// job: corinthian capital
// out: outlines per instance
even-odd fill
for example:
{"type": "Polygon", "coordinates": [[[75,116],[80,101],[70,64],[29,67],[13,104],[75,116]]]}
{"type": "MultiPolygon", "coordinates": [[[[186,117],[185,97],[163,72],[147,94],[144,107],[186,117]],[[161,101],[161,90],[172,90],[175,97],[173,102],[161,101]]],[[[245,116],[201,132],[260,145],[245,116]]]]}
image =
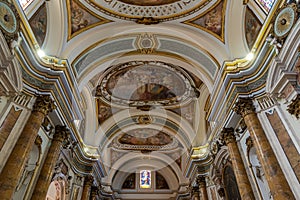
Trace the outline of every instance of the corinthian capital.
{"type": "Polygon", "coordinates": [[[46,116],[47,115],[55,109],[56,109],[56,105],[55,107],[54,102],[49,95],[41,95],[36,98],[36,101],[33,107],[33,111],[37,112],[41,112],[42,113],[46,116]]]}
{"type": "Polygon", "coordinates": [[[236,102],[235,107],[234,105],[233,111],[240,115],[242,115],[242,117],[244,117],[249,114],[251,113],[255,113],[255,108],[251,99],[249,98],[240,98],[238,102],[236,102]]]}
{"type": "Polygon", "coordinates": [[[237,141],[236,140],[234,133],[234,129],[231,127],[229,128],[223,128],[223,130],[221,132],[221,137],[225,142],[227,144],[237,141]]]}
{"type": "Polygon", "coordinates": [[[62,142],[68,138],[69,132],[68,128],[65,126],[64,126],[59,125],[55,126],[55,132],[53,136],[53,140],[58,140],[56,141],[62,142]]]}
{"type": "Polygon", "coordinates": [[[298,120],[299,119],[300,111],[300,95],[298,94],[296,98],[296,99],[293,100],[291,104],[288,105],[288,109],[287,110],[290,114],[295,116],[298,120]]]}
{"type": "Polygon", "coordinates": [[[199,184],[199,187],[205,187],[206,185],[206,180],[205,176],[201,176],[201,175],[197,177],[196,182],[198,186],[199,184]]]}
{"type": "Polygon", "coordinates": [[[84,181],[85,185],[91,186],[93,183],[94,179],[92,175],[89,175],[85,176],[85,177],[84,181]]]}

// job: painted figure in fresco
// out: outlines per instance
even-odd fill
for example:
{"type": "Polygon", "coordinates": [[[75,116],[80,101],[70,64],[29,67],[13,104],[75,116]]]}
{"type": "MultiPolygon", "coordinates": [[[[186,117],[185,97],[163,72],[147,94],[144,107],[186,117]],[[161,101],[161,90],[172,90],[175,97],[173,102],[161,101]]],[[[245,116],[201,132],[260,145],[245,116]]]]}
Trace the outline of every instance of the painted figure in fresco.
{"type": "Polygon", "coordinates": [[[220,6],[221,4],[220,5],[207,14],[205,20],[205,27],[209,30],[210,30],[215,33],[219,35],[221,34],[222,18],[222,6],[220,6]]]}
{"type": "Polygon", "coordinates": [[[157,145],[155,146],[165,145],[171,143],[173,139],[167,134],[162,132],[159,132],[154,135],[153,134],[153,130],[146,129],[144,130],[135,130],[135,132],[130,132],[126,134],[123,135],[119,140],[119,141],[121,144],[140,145],[157,145]]]}
{"type": "Polygon", "coordinates": [[[84,19],[84,13],[82,9],[77,5],[73,3],[72,4],[72,12],[71,16],[72,26],[72,32],[75,32],[79,30],[88,26],[89,22],[87,19],[84,19]]]}

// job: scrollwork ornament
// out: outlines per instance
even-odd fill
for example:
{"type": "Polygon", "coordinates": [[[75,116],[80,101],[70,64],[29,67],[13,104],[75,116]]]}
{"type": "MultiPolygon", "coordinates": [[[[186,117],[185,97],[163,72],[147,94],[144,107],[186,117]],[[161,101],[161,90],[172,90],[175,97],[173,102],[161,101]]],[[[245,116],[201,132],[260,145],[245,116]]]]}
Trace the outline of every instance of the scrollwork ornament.
{"type": "Polygon", "coordinates": [[[242,115],[242,117],[244,117],[249,114],[254,113],[255,113],[255,108],[251,99],[249,98],[240,98],[238,102],[236,102],[235,107],[234,105],[233,111],[240,115],[242,115]]]}
{"type": "Polygon", "coordinates": [[[218,153],[219,149],[219,144],[218,146],[217,141],[213,141],[210,146],[210,150],[213,155],[216,155],[218,153]]]}
{"type": "Polygon", "coordinates": [[[41,95],[36,98],[36,101],[33,107],[33,111],[37,112],[41,112],[42,113],[46,116],[47,115],[55,109],[56,109],[56,105],[55,107],[54,102],[49,95],[41,95]]]}

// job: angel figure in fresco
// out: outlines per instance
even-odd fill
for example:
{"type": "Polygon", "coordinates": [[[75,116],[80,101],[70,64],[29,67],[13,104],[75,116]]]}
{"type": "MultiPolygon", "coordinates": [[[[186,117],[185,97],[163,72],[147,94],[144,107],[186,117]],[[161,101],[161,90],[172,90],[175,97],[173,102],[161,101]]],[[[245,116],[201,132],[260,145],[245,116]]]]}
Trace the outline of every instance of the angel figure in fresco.
{"type": "Polygon", "coordinates": [[[71,22],[72,26],[72,32],[75,32],[81,29],[86,27],[87,25],[88,27],[89,21],[86,19],[84,19],[84,13],[77,5],[73,3],[72,6],[72,13],[71,18],[72,24],[71,22]]]}
{"type": "Polygon", "coordinates": [[[222,7],[219,6],[207,14],[205,21],[205,27],[209,30],[219,35],[221,34],[222,18],[222,7]]]}

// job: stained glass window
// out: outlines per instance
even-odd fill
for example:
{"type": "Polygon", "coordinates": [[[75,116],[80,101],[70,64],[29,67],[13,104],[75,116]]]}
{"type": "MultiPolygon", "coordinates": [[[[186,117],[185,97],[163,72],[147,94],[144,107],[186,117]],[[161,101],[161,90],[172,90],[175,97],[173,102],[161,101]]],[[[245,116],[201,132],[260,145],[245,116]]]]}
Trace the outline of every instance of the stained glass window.
{"type": "Polygon", "coordinates": [[[151,171],[149,170],[141,170],[140,173],[140,188],[151,188],[151,171]]]}
{"type": "Polygon", "coordinates": [[[257,3],[262,7],[264,11],[268,13],[270,10],[272,6],[275,1],[276,0],[256,0],[257,3]]]}
{"type": "Polygon", "coordinates": [[[19,2],[21,5],[23,9],[24,10],[29,4],[33,2],[33,0],[19,0],[19,2]]]}

